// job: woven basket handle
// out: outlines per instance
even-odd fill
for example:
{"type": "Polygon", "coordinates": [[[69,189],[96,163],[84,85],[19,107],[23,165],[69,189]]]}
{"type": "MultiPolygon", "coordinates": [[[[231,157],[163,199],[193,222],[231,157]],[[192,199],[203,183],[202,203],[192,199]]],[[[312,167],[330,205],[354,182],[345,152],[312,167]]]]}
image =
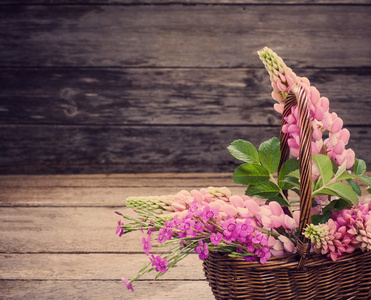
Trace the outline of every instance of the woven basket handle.
{"type": "Polygon", "coordinates": [[[312,136],[310,122],[310,116],[308,106],[308,98],[304,87],[296,84],[290,91],[285,101],[284,111],[282,116],[280,137],[281,159],[279,169],[280,169],[284,162],[288,160],[290,152],[287,142],[289,135],[282,132],[283,125],[287,124],[285,118],[291,114],[291,108],[295,105],[297,105],[299,112],[299,118],[298,122],[300,142],[299,157],[300,185],[300,216],[299,233],[297,247],[298,253],[301,257],[298,266],[299,270],[303,268],[305,264],[305,260],[309,254],[310,248],[310,241],[304,237],[303,232],[306,226],[311,223],[312,184],[311,176],[312,174],[311,146],[312,136]]]}

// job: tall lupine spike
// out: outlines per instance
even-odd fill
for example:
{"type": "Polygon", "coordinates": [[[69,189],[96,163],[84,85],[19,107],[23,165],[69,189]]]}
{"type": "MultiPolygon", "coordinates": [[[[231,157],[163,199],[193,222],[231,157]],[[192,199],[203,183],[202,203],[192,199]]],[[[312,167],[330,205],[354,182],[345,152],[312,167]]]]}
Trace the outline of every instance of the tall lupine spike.
{"type": "Polygon", "coordinates": [[[168,212],[174,212],[173,208],[169,205],[173,200],[174,195],[170,195],[166,196],[152,196],[134,197],[130,197],[126,199],[126,206],[132,209],[142,210],[146,210],[151,211],[155,213],[160,214],[168,212]]]}
{"type": "MultiPolygon", "coordinates": [[[[280,103],[284,102],[287,96],[288,92],[293,85],[299,82],[299,79],[293,71],[283,62],[282,58],[277,55],[274,51],[267,47],[265,47],[261,50],[257,52],[266,69],[270,75],[270,78],[273,89],[272,95],[273,99],[274,99],[280,103]]],[[[277,107],[274,108],[277,110],[277,107]]]]}
{"type": "MultiPolygon", "coordinates": [[[[316,154],[321,153],[326,154],[336,162],[339,166],[346,162],[348,170],[353,166],[355,159],[355,155],[353,149],[345,149],[349,139],[349,131],[343,127],[343,121],[336,113],[330,112],[329,105],[329,100],[325,97],[321,97],[319,92],[314,86],[310,86],[310,82],[307,78],[297,76],[283,61],[273,50],[266,47],[258,52],[260,58],[269,74],[273,89],[272,98],[279,102],[274,105],[274,109],[281,114],[283,113],[283,105],[290,90],[294,85],[298,84],[304,88],[308,96],[312,131],[312,154],[316,154]],[[323,132],[329,131],[327,139],[323,140],[323,132]]],[[[293,107],[290,115],[286,117],[287,124],[282,128],[284,133],[289,133],[290,135],[288,142],[291,154],[297,158],[299,154],[299,146],[300,142],[297,124],[297,117],[298,107],[293,107]]],[[[313,179],[319,175],[314,165],[313,175],[313,179]]]]}

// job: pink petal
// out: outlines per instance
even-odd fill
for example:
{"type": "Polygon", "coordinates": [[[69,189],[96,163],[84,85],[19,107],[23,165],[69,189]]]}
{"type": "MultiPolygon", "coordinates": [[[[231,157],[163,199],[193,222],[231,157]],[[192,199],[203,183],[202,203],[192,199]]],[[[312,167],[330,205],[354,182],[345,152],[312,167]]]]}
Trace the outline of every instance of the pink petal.
{"type": "Polygon", "coordinates": [[[237,195],[232,195],[234,196],[231,196],[229,200],[233,206],[237,208],[238,207],[244,207],[244,205],[242,197],[241,197],[237,195]]]}
{"type": "Polygon", "coordinates": [[[343,125],[343,120],[339,118],[336,118],[333,122],[332,126],[331,127],[331,132],[336,133],[340,131],[342,129],[343,125]]]}
{"type": "Polygon", "coordinates": [[[256,214],[260,209],[259,205],[253,200],[248,200],[244,202],[244,205],[249,211],[252,215],[256,215],[256,214]]]}
{"type": "Polygon", "coordinates": [[[318,103],[320,99],[320,94],[319,92],[315,87],[311,86],[310,89],[310,99],[312,103],[312,104],[316,106],[318,103]]]}

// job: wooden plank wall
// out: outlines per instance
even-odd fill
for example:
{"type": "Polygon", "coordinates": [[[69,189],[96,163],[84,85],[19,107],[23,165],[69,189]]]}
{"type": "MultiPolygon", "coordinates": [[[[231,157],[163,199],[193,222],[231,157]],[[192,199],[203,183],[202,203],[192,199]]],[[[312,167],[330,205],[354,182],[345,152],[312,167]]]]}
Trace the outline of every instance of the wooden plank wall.
{"type": "Polygon", "coordinates": [[[371,0],[317,0],[309,1],[289,0],[285,1],[259,0],[112,0],[108,1],[88,0],[29,1],[0,0],[0,174],[36,174],[166,172],[230,172],[237,165],[225,148],[236,138],[246,139],[258,145],[262,141],[278,134],[279,115],[273,111],[269,79],[255,51],[267,45],[279,53],[298,75],[308,77],[331,102],[331,107],[341,116],[352,135],[350,145],[359,157],[371,164],[371,105],[371,0]]]}

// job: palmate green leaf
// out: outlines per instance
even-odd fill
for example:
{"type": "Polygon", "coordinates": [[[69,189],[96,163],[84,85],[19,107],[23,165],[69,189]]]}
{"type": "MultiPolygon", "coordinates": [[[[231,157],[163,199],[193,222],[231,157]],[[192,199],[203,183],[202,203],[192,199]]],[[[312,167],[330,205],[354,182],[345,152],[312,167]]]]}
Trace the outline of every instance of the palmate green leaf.
{"type": "Polygon", "coordinates": [[[366,172],[367,168],[365,161],[361,159],[355,159],[354,168],[354,172],[356,176],[362,176],[366,172]]]}
{"type": "Polygon", "coordinates": [[[261,198],[266,199],[274,197],[278,195],[280,190],[278,186],[269,180],[268,182],[262,184],[249,186],[245,192],[246,195],[251,196],[255,196],[261,198]]]}
{"type": "Polygon", "coordinates": [[[329,184],[326,188],[322,188],[320,191],[316,191],[313,195],[313,196],[326,195],[330,195],[337,196],[345,200],[354,205],[358,205],[358,199],[357,195],[353,189],[347,184],[343,182],[336,182],[329,184]]]}
{"type": "Polygon", "coordinates": [[[259,147],[259,158],[262,165],[268,170],[270,174],[273,174],[277,170],[280,160],[281,153],[280,150],[280,142],[278,138],[277,137],[273,137],[273,138],[269,140],[262,143],[259,147]]]}
{"type": "Polygon", "coordinates": [[[320,154],[316,154],[312,156],[312,159],[316,165],[320,173],[320,175],[322,179],[323,185],[325,185],[330,181],[333,176],[333,169],[332,165],[331,160],[327,155],[320,154]]]}
{"type": "Polygon", "coordinates": [[[234,172],[233,175],[233,179],[235,183],[246,185],[252,185],[264,183],[268,181],[270,177],[270,175],[268,171],[262,166],[257,164],[243,164],[239,166],[238,166],[234,172]]]}
{"type": "Polygon", "coordinates": [[[291,188],[293,186],[284,181],[284,180],[288,175],[290,173],[294,171],[299,169],[299,167],[298,160],[294,158],[292,159],[290,159],[283,164],[280,171],[278,175],[278,183],[281,189],[286,190],[291,188]]]}
{"type": "Polygon", "coordinates": [[[246,141],[239,139],[241,140],[236,140],[232,142],[230,146],[227,147],[227,148],[232,156],[241,161],[248,163],[252,163],[259,164],[259,155],[257,149],[250,142],[246,141]]]}

